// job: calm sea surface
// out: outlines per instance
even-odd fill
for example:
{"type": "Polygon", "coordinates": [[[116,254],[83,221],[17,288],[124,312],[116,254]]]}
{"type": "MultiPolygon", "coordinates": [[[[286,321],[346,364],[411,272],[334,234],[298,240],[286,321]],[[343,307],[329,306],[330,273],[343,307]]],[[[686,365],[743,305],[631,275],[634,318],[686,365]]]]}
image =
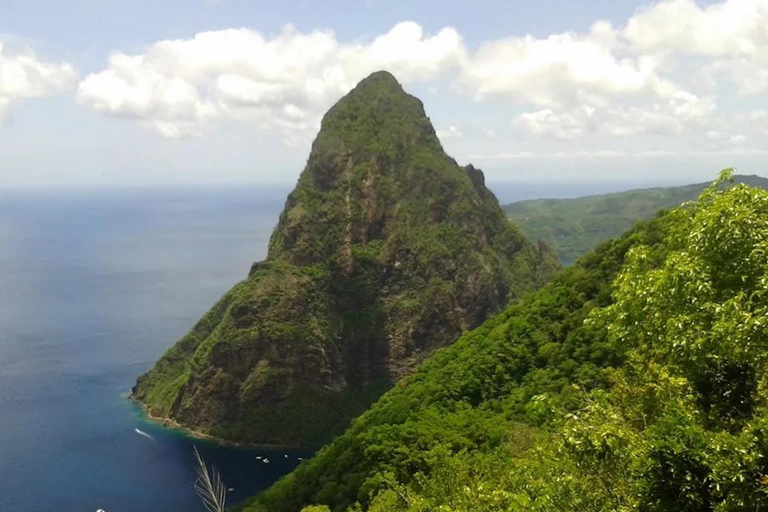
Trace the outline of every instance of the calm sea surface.
{"type": "Polygon", "coordinates": [[[0,512],[93,512],[102,507],[108,512],[187,512],[201,509],[193,492],[194,472],[192,444],[197,444],[205,458],[219,467],[235,502],[267,486],[297,465],[299,453],[261,452],[215,446],[190,439],[177,432],[148,423],[125,396],[136,379],[230,287],[245,276],[252,262],[265,256],[269,236],[284,202],[285,190],[199,189],[178,191],[0,192],[0,512]],[[256,455],[266,455],[273,461],[268,465],[256,460],[256,455]],[[136,427],[155,439],[136,434],[136,427]]]}
{"type": "MultiPolygon", "coordinates": [[[[192,445],[197,444],[205,458],[220,468],[229,488],[232,503],[266,487],[298,464],[299,453],[255,451],[215,446],[151,424],[125,396],[137,378],[229,288],[245,276],[252,262],[264,258],[268,240],[284,202],[286,189],[224,188],[193,188],[181,190],[63,191],[0,191],[0,512],[93,512],[102,507],[108,512],[187,512],[201,510],[193,492],[194,472],[192,445]],[[267,465],[255,459],[264,454],[273,462],[267,465]],[[152,439],[135,433],[136,427],[150,435],[152,439]]],[[[574,196],[574,187],[563,187],[561,195],[548,186],[497,187],[502,202],[544,195],[574,196]]],[[[593,188],[582,193],[605,191],[593,188]]]]}

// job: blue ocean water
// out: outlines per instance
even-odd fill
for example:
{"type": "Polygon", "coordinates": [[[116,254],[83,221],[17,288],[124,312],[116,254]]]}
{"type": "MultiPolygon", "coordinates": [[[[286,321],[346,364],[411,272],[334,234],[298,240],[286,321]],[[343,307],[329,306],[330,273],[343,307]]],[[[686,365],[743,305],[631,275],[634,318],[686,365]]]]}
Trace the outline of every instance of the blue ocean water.
{"type": "Polygon", "coordinates": [[[188,512],[202,509],[193,492],[194,472],[192,444],[197,444],[205,459],[219,467],[228,486],[234,488],[229,497],[233,503],[267,486],[297,465],[299,453],[254,451],[211,445],[147,422],[135,405],[124,397],[136,379],[230,287],[245,276],[252,262],[265,256],[268,239],[284,201],[286,190],[196,189],[179,190],[0,192],[0,512],[96,511],[100,507],[109,512],[188,512]],[[256,454],[269,456],[270,465],[257,461],[256,454]],[[155,440],[136,434],[136,427],[150,434],[155,440]]]}

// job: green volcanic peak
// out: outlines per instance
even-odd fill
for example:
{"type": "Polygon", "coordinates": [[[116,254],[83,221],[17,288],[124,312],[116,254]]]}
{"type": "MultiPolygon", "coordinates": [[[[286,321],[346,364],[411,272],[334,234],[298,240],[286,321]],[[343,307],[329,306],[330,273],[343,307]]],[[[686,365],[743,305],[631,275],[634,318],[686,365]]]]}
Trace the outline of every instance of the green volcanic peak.
{"type": "Polygon", "coordinates": [[[227,292],[216,305],[137,382],[133,396],[156,415],[221,438],[258,443],[315,447],[337,433],[404,374],[409,374],[431,352],[452,342],[515,299],[542,284],[558,264],[544,245],[533,246],[516,226],[508,221],[492,193],[485,187],[482,173],[471,166],[461,167],[444,152],[420,101],[406,93],[391,74],[379,71],[364,80],[328,111],[295,189],[290,194],[271,239],[267,260],[253,264],[247,278],[227,292]]]}
{"type": "Polygon", "coordinates": [[[360,84],[330,109],[323,119],[320,133],[313,147],[313,154],[318,157],[326,155],[337,155],[341,149],[360,159],[374,157],[378,159],[393,158],[409,148],[417,147],[445,156],[432,126],[420,100],[407,94],[394,77],[388,72],[380,71],[363,80],[360,84]]]}

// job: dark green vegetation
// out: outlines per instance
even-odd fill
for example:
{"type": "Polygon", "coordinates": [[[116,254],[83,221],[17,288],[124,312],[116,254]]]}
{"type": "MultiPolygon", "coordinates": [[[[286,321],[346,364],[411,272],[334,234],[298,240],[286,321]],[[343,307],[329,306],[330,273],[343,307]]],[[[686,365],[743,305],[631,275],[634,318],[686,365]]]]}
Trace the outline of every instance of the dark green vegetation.
{"type": "Polygon", "coordinates": [[[619,240],[607,243],[558,275],[540,290],[527,296],[461,338],[454,344],[437,352],[412,375],[404,379],[354,422],[350,429],[262,495],[250,510],[293,511],[308,503],[328,504],[335,510],[342,510],[356,502],[367,503],[371,495],[393,482],[410,483],[412,475],[432,470],[436,459],[447,453],[488,453],[512,443],[519,446],[520,453],[540,435],[536,427],[546,421],[541,402],[530,399],[548,393],[563,407],[577,408],[581,387],[588,389],[605,386],[604,368],[617,365],[621,358],[608,342],[604,330],[583,324],[593,307],[610,305],[610,284],[616,275],[629,248],[641,244],[655,245],[662,240],[667,218],[658,218],[639,226],[619,240]]]}
{"type": "MultiPolygon", "coordinates": [[[[707,182],[685,186],[632,190],[625,192],[568,199],[540,199],[515,202],[503,207],[509,218],[519,225],[531,240],[542,240],[554,248],[562,264],[570,264],[579,257],[594,249],[600,243],[617,237],[632,227],[636,221],[649,219],[659,211],[675,208],[685,202],[693,200],[708,186],[707,182]]],[[[734,181],[752,186],[768,189],[768,179],[757,176],[747,176],[735,175],[734,181]]]]}
{"type": "Polygon", "coordinates": [[[768,192],[739,185],[725,190],[716,186],[706,190],[699,201],[639,224],[618,240],[607,242],[560,273],[551,282],[434,355],[419,370],[396,385],[354,423],[349,430],[245,507],[249,511],[296,511],[313,502],[312,510],[367,510],[372,512],[483,511],[768,511],[768,402],[766,362],[768,329],[768,192]]]}
{"type": "Polygon", "coordinates": [[[471,166],[461,167],[444,152],[420,101],[406,94],[391,74],[378,72],[363,81],[326,114],[306,166],[288,200],[271,239],[267,260],[254,264],[247,279],[235,286],[137,382],[133,396],[148,407],[151,413],[222,438],[266,444],[317,446],[344,428],[352,417],[362,412],[397,379],[410,373],[430,352],[448,344],[526,292],[540,286],[559,264],[544,245],[534,246],[506,217],[484,182],[483,174],[471,166]]]}

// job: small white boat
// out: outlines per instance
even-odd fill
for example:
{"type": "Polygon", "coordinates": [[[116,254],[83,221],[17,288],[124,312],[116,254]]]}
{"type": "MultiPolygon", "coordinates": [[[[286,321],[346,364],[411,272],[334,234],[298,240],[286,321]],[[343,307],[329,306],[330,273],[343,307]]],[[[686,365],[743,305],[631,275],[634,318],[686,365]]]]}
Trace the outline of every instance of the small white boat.
{"type": "Polygon", "coordinates": [[[286,455],[284,455],[285,458],[289,458],[288,457],[287,453],[286,455]]]}
{"type": "Polygon", "coordinates": [[[262,460],[262,456],[256,456],[257,461],[258,460],[262,460]]]}
{"type": "Polygon", "coordinates": [[[264,458],[263,461],[264,463],[268,464],[270,462],[268,458],[264,458]]]}

